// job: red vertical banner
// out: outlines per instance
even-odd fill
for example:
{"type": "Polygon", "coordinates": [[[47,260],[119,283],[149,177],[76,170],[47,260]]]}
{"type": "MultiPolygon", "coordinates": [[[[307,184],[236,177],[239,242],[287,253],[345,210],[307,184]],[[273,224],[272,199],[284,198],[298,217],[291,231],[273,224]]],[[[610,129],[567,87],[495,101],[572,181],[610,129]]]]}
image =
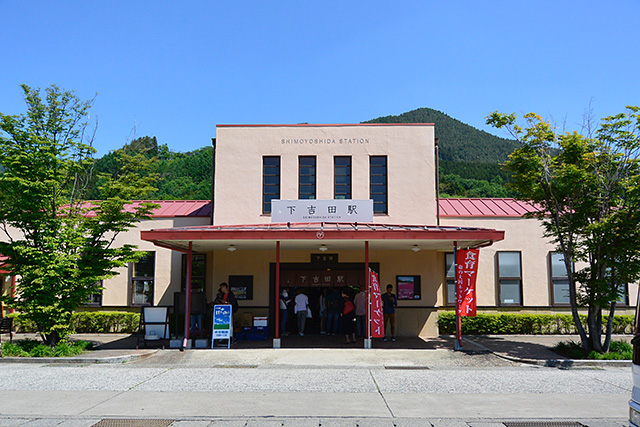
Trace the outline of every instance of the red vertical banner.
{"type": "Polygon", "coordinates": [[[370,284],[371,294],[370,299],[371,303],[370,308],[371,336],[373,338],[379,338],[384,337],[383,311],[381,297],[381,291],[378,276],[372,269],[369,270],[370,278],[370,284]]]}
{"type": "Polygon", "coordinates": [[[456,258],[456,275],[458,315],[474,317],[477,311],[476,283],[478,267],[479,249],[468,249],[466,250],[458,250],[456,258]]]}

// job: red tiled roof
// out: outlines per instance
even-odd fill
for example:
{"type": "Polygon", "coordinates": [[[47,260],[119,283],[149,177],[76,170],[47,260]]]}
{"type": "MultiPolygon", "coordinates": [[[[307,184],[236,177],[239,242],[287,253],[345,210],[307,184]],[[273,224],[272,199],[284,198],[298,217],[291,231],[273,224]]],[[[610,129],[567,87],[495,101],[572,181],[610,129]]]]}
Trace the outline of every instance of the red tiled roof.
{"type": "Polygon", "coordinates": [[[207,217],[211,216],[211,200],[173,200],[169,201],[137,201],[133,203],[150,202],[161,206],[155,210],[152,215],[155,218],[178,217],[207,217]]]}
{"type": "Polygon", "coordinates": [[[538,209],[535,205],[510,198],[447,198],[439,200],[440,212],[441,217],[520,217],[527,213],[536,212],[538,209]]]}

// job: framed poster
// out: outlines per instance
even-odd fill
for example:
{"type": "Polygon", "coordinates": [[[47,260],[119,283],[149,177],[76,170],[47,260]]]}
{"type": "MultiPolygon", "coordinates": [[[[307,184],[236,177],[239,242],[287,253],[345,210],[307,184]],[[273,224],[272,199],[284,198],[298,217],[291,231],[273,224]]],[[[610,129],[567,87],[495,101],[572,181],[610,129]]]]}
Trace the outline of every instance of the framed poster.
{"type": "Polygon", "coordinates": [[[404,275],[402,276],[396,276],[396,284],[397,296],[398,300],[417,300],[421,299],[420,279],[420,275],[404,275]]]}
{"type": "Polygon", "coordinates": [[[237,300],[253,300],[253,275],[229,275],[229,285],[230,289],[234,294],[237,300]]]}

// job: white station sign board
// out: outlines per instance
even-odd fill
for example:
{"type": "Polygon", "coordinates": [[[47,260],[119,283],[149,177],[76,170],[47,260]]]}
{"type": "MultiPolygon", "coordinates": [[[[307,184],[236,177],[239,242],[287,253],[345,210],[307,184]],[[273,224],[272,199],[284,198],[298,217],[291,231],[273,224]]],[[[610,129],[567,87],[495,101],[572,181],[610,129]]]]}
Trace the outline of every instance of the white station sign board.
{"type": "Polygon", "coordinates": [[[362,200],[339,199],[335,200],[271,200],[271,221],[275,223],[290,222],[363,222],[361,223],[373,222],[373,200],[362,200]]]}

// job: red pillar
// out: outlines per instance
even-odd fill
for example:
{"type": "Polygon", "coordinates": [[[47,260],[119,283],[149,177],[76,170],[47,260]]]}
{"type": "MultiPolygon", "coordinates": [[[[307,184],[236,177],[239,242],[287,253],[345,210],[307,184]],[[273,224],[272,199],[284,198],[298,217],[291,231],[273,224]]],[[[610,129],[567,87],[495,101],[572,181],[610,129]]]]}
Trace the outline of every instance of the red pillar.
{"type": "Polygon", "coordinates": [[[454,249],[454,266],[456,297],[456,333],[455,350],[462,350],[461,336],[462,338],[461,327],[461,319],[459,315],[459,300],[458,295],[457,272],[457,241],[453,241],[454,249]]]}
{"type": "Polygon", "coordinates": [[[189,245],[187,253],[187,264],[186,285],[185,308],[185,318],[184,322],[185,326],[184,333],[184,337],[182,347],[183,349],[186,348],[188,340],[190,336],[190,326],[191,304],[191,287],[192,265],[192,242],[189,242],[189,245]]]}
{"type": "Polygon", "coordinates": [[[276,241],[276,263],[275,294],[275,337],[276,339],[280,338],[279,334],[280,324],[279,326],[280,320],[279,312],[280,310],[279,306],[280,284],[280,241],[276,241]]]}
{"type": "Polygon", "coordinates": [[[371,307],[371,291],[370,287],[371,285],[370,281],[369,260],[369,242],[365,240],[365,272],[366,284],[367,300],[366,323],[367,337],[370,341],[371,337],[370,313],[371,307]]]}

